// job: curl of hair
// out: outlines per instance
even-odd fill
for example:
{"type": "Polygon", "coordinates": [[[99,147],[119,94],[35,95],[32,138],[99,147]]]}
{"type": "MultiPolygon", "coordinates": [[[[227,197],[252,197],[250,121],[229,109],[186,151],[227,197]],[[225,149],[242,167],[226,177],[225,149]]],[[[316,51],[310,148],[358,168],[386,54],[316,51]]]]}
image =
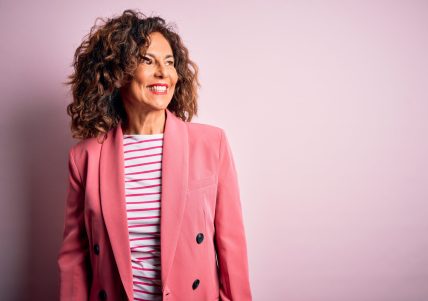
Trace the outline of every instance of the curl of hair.
{"type": "Polygon", "coordinates": [[[197,115],[198,103],[197,105],[198,95],[197,90],[200,85],[198,78],[198,67],[189,57],[189,51],[184,45],[180,36],[176,33],[171,25],[166,24],[165,20],[159,16],[147,17],[139,11],[127,9],[120,16],[101,20],[103,24],[97,25],[97,18],[94,25],[75,51],[73,62],[74,72],[68,76],[69,81],[63,83],[71,86],[73,100],[67,107],[67,112],[71,119],[71,130],[73,138],[82,139],[104,136],[112,128],[116,127],[120,120],[124,121],[127,117],[120,94],[119,89],[131,81],[134,73],[150,43],[149,35],[154,32],[159,32],[166,38],[172,49],[178,78],[173,97],[168,106],[169,110],[184,121],[191,121],[193,115],[197,115]]]}

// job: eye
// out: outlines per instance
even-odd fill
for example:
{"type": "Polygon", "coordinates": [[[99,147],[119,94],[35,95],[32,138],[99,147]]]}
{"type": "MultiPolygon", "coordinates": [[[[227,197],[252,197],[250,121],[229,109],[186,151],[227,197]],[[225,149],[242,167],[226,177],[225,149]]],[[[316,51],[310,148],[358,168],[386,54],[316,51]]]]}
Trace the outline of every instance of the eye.
{"type": "Polygon", "coordinates": [[[174,65],[174,61],[171,60],[166,62],[170,64],[170,65],[174,65]]]}
{"type": "Polygon", "coordinates": [[[152,60],[147,57],[143,57],[142,60],[147,64],[151,64],[152,61],[150,61],[152,60]]]}

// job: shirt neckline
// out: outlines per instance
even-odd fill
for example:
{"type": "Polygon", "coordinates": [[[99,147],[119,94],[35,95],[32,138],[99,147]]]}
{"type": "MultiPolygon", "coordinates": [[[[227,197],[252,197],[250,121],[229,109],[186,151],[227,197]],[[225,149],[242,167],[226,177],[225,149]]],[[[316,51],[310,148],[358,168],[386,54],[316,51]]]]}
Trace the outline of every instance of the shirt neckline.
{"type": "Polygon", "coordinates": [[[163,133],[158,133],[154,134],[126,134],[122,135],[125,137],[142,136],[161,136],[165,134],[163,133]]]}

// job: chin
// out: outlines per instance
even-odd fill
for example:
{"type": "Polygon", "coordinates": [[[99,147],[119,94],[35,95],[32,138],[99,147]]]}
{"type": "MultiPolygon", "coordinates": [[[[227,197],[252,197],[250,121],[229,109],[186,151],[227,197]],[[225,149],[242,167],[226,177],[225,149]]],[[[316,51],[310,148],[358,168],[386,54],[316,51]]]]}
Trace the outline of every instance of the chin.
{"type": "Polygon", "coordinates": [[[163,110],[167,108],[170,102],[162,102],[164,103],[160,103],[152,105],[152,107],[158,110],[163,110]]]}

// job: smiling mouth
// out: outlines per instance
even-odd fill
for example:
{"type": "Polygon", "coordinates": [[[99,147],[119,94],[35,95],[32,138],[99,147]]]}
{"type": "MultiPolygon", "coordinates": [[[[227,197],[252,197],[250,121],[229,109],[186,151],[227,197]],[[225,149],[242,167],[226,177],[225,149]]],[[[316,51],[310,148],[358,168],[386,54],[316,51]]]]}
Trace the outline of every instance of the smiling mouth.
{"type": "Polygon", "coordinates": [[[151,85],[153,86],[149,86],[148,88],[152,93],[157,94],[166,94],[167,92],[167,86],[155,85],[151,85]]]}

